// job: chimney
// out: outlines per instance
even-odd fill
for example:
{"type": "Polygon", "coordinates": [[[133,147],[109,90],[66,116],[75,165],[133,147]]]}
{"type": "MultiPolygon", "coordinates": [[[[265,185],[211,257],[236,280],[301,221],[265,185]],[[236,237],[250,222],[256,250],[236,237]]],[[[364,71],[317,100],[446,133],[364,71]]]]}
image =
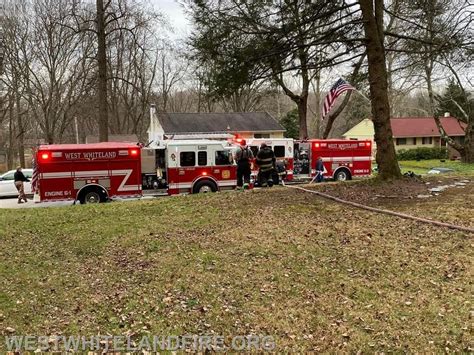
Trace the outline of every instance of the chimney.
{"type": "MultiPolygon", "coordinates": [[[[155,104],[151,104],[150,107],[150,120],[148,132],[149,134],[155,131],[156,130],[155,117],[156,109],[155,104]]],[[[150,136],[149,137],[150,139],[150,136]]]]}
{"type": "Polygon", "coordinates": [[[449,112],[445,112],[444,115],[444,117],[450,117],[450,113],[449,112]]]}

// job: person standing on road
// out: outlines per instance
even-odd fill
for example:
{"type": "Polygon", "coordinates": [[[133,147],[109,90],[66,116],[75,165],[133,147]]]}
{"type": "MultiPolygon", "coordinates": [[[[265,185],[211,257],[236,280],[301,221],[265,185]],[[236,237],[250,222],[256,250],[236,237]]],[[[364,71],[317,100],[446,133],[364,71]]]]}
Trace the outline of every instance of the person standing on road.
{"type": "Polygon", "coordinates": [[[22,171],[22,167],[17,167],[17,169],[14,175],[14,182],[19,194],[18,198],[18,202],[19,204],[24,202],[28,201],[24,191],[24,182],[29,182],[29,181],[25,176],[22,171]]]}
{"type": "Polygon", "coordinates": [[[244,189],[248,188],[250,182],[251,170],[251,159],[254,159],[253,154],[246,144],[246,141],[242,138],[239,148],[236,153],[237,171],[237,188],[244,188],[244,189]]]}
{"type": "Polygon", "coordinates": [[[264,187],[269,186],[269,181],[271,187],[275,182],[270,178],[274,176],[273,175],[275,171],[275,166],[276,160],[275,155],[272,149],[264,143],[262,143],[259,152],[257,153],[256,162],[259,167],[259,182],[260,186],[264,187]]]}
{"type": "Polygon", "coordinates": [[[324,167],[324,165],[321,157],[319,157],[316,163],[316,169],[315,167],[316,173],[316,181],[319,183],[323,181],[324,167]]]}

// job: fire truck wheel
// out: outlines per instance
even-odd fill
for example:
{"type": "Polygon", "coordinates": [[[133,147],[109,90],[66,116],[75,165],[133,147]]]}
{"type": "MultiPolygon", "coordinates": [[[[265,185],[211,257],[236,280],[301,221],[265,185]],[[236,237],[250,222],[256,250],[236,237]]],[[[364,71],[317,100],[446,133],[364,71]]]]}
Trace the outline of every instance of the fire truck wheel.
{"type": "Polygon", "coordinates": [[[349,171],[346,169],[341,169],[337,171],[334,177],[334,180],[337,181],[344,181],[349,180],[351,179],[351,175],[349,171]]]}
{"type": "Polygon", "coordinates": [[[106,193],[101,187],[97,186],[90,186],[92,187],[87,187],[82,190],[79,195],[78,198],[81,204],[89,204],[94,203],[105,202],[107,199],[107,195],[106,193]]]}
{"type": "Polygon", "coordinates": [[[217,191],[217,187],[215,183],[213,181],[207,180],[203,180],[198,182],[193,186],[193,193],[202,193],[215,192],[217,191]]]}

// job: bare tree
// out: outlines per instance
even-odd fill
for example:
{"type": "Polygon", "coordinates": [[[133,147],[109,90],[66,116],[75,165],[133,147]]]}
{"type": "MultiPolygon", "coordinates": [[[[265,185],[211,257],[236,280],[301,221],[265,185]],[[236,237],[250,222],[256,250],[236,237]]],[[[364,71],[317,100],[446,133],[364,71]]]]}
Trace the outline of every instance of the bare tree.
{"type": "Polygon", "coordinates": [[[365,40],[367,52],[371,99],[373,120],[375,133],[374,138],[377,145],[376,159],[379,170],[379,176],[383,179],[399,178],[401,175],[396,156],[394,147],[390,122],[391,113],[388,95],[388,78],[386,64],[383,21],[384,11],[384,4],[383,0],[360,0],[359,2],[364,22],[365,40]]]}
{"type": "Polygon", "coordinates": [[[108,0],[105,5],[103,0],[96,0],[96,24],[97,46],[97,64],[98,68],[97,84],[98,104],[99,110],[98,114],[99,128],[99,141],[108,141],[109,125],[108,121],[107,84],[107,66],[106,43],[106,29],[109,19],[105,13],[107,8],[111,5],[111,0],[108,0]]]}
{"type": "Polygon", "coordinates": [[[168,40],[163,40],[161,43],[158,55],[158,68],[159,82],[158,91],[159,101],[158,110],[162,112],[167,112],[169,109],[169,105],[170,97],[175,90],[178,90],[183,88],[185,78],[187,75],[187,71],[189,67],[189,64],[183,54],[183,49],[178,47],[176,43],[173,43],[168,40]]]}
{"type": "Polygon", "coordinates": [[[452,147],[460,152],[463,161],[474,162],[474,121],[471,104],[467,104],[458,118],[464,124],[466,135],[464,143],[458,142],[447,135],[442,125],[437,108],[439,104],[439,96],[436,92],[434,85],[436,78],[443,80],[447,77],[454,77],[464,95],[464,101],[472,102],[469,91],[464,88],[465,83],[469,83],[469,76],[472,71],[471,65],[473,56],[473,34],[474,12],[471,2],[466,0],[422,0],[414,2],[403,2],[404,7],[397,13],[388,11],[391,16],[396,17],[404,29],[403,33],[387,32],[394,42],[399,42],[398,51],[406,56],[404,63],[407,69],[417,73],[424,80],[429,102],[429,114],[432,115],[444,140],[452,147]],[[460,80],[464,76],[466,80],[460,80]]]}
{"type": "Polygon", "coordinates": [[[96,50],[95,57],[97,66],[96,73],[96,87],[98,111],[99,141],[107,141],[110,129],[115,132],[130,131],[137,132],[143,130],[137,126],[142,122],[154,80],[156,60],[152,58],[154,49],[150,49],[152,26],[157,25],[156,21],[160,16],[146,7],[144,3],[136,0],[96,0],[94,9],[88,3],[75,7],[72,13],[75,23],[74,28],[76,32],[92,32],[96,39],[96,50]],[[109,123],[110,118],[109,109],[112,106],[114,128],[109,123]],[[121,100],[125,106],[117,107],[117,100],[121,100]],[[122,119],[115,117],[118,112],[124,115],[122,119]],[[139,100],[135,96],[137,92],[143,94],[139,100]],[[111,99],[109,90],[113,90],[111,99]],[[122,101],[126,95],[128,101],[122,101]],[[137,106],[141,106],[140,110],[136,111],[137,106]],[[127,126],[132,121],[132,127],[127,126]],[[115,95],[122,95],[120,99],[115,95]],[[135,117],[129,117],[132,113],[135,117]],[[117,123],[117,119],[122,121],[117,123]]]}
{"type": "Polygon", "coordinates": [[[157,44],[158,40],[153,30],[159,24],[153,20],[154,14],[137,9],[129,16],[121,20],[120,26],[133,29],[133,31],[117,31],[109,36],[107,45],[108,59],[108,86],[110,95],[109,99],[111,118],[110,131],[114,133],[134,133],[141,138],[146,130],[149,104],[153,93],[153,88],[156,84],[156,77],[158,62],[158,54],[159,48],[157,44]]]}

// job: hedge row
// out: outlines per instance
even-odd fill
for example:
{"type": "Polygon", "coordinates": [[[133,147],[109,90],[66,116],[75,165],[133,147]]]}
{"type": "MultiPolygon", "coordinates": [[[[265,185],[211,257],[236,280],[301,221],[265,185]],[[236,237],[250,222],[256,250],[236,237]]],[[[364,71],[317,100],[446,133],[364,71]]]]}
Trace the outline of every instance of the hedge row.
{"type": "Polygon", "coordinates": [[[420,147],[413,149],[402,149],[397,152],[397,156],[398,160],[421,160],[442,159],[448,159],[448,152],[447,148],[437,147],[420,147]]]}

